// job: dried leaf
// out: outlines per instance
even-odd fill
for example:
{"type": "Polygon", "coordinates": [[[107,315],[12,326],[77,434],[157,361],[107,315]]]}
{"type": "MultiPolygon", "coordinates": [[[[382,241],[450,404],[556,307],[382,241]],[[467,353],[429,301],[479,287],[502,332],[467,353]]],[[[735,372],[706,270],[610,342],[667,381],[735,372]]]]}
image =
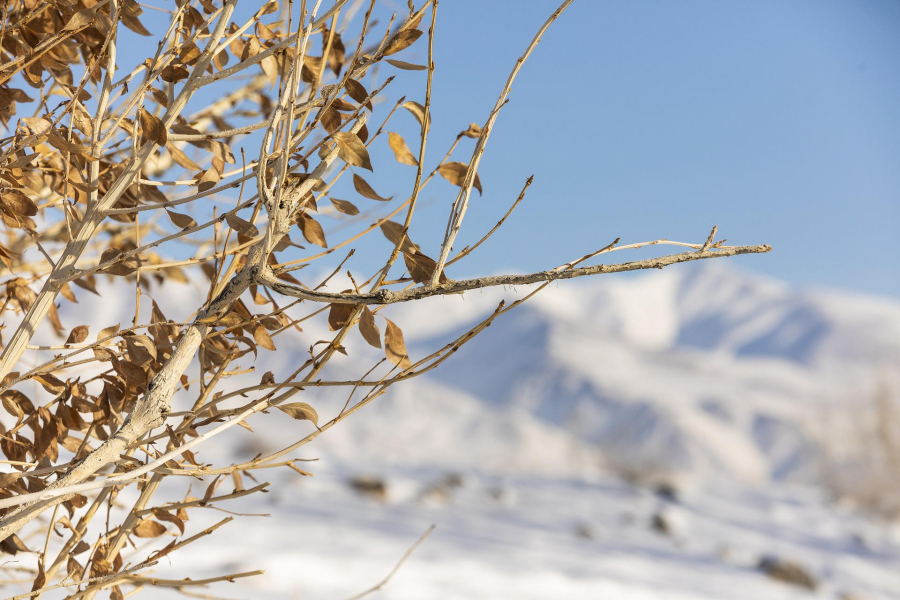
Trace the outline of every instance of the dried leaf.
{"type": "Polygon", "coordinates": [[[410,238],[404,232],[404,227],[398,223],[388,220],[381,224],[380,228],[385,237],[396,246],[400,244],[400,250],[403,252],[414,252],[418,251],[418,246],[411,242],[410,238]]]}
{"type": "Polygon", "coordinates": [[[196,221],[190,216],[175,212],[167,209],[166,212],[171,221],[178,227],[184,229],[193,227],[197,225],[196,221]]]}
{"type": "Polygon", "coordinates": [[[469,128],[461,133],[463,135],[470,138],[478,138],[482,135],[482,130],[481,126],[474,122],[469,124],[469,128]]]}
{"type": "Polygon", "coordinates": [[[424,65],[420,65],[398,60],[394,59],[386,59],[386,62],[395,67],[404,70],[410,70],[415,71],[422,70],[426,70],[428,67],[424,65]]]}
{"type": "Polygon", "coordinates": [[[89,25],[94,20],[96,12],[95,8],[90,9],[84,9],[75,13],[65,26],[62,31],[73,31],[81,29],[89,25]]]}
{"type": "Polygon", "coordinates": [[[352,203],[348,201],[329,197],[332,203],[336,210],[342,213],[352,216],[359,214],[359,209],[352,203]]]}
{"type": "Polygon", "coordinates": [[[365,106],[371,113],[373,109],[371,102],[367,100],[368,96],[368,92],[364,86],[356,80],[349,78],[345,84],[345,88],[349,96],[358,103],[365,106]]]}
{"type": "Polygon", "coordinates": [[[237,232],[251,238],[257,237],[260,233],[257,227],[251,223],[239,217],[234,213],[226,213],[225,219],[229,226],[237,232]]]}
{"type": "MultiPolygon", "coordinates": [[[[120,324],[116,324],[116,325],[104,328],[98,333],[97,338],[98,342],[116,334],[120,328],[120,324]]],[[[110,342],[106,342],[101,345],[106,345],[110,342]]]]}
{"type": "Polygon", "coordinates": [[[167,142],[167,134],[165,126],[160,119],[141,107],[139,114],[142,134],[148,139],[156,143],[160,146],[165,146],[167,142]]]}
{"type": "Polygon", "coordinates": [[[127,350],[132,362],[139,366],[143,366],[152,361],[157,360],[157,351],[154,343],[147,335],[127,335],[125,338],[127,350]]]}
{"type": "Polygon", "coordinates": [[[19,216],[30,217],[36,215],[38,211],[36,205],[28,196],[17,190],[13,189],[5,189],[0,192],[0,204],[11,212],[19,216]]]}
{"type": "Polygon", "coordinates": [[[179,148],[173,144],[166,145],[167,149],[174,162],[180,166],[191,171],[198,171],[202,168],[193,161],[179,148]]]}
{"type": "Polygon", "coordinates": [[[334,303],[330,305],[328,320],[329,328],[333,331],[337,331],[341,329],[349,322],[355,307],[355,305],[347,303],[334,303]]]}
{"type": "MultiPolygon", "coordinates": [[[[466,175],[468,171],[468,165],[458,162],[450,162],[444,164],[439,167],[439,172],[441,176],[454,185],[462,187],[465,182],[466,175]]],[[[476,172],[474,179],[473,185],[478,191],[481,196],[482,190],[480,179],[476,172]]]]}
{"type": "Polygon", "coordinates": [[[253,335],[254,339],[258,345],[270,351],[275,351],[276,348],[272,339],[265,327],[261,325],[257,325],[254,329],[253,335]]]}
{"type": "Polygon", "coordinates": [[[387,358],[394,364],[398,366],[402,369],[407,369],[412,365],[406,349],[402,331],[397,325],[388,319],[386,319],[387,325],[384,338],[384,346],[387,358]]]}
{"type": "Polygon", "coordinates": [[[359,327],[360,333],[367,343],[376,348],[381,349],[380,332],[375,322],[374,315],[368,306],[364,306],[360,316],[359,327]]]}
{"type": "Polygon", "coordinates": [[[318,222],[304,213],[299,212],[297,222],[305,239],[309,242],[327,249],[327,242],[325,238],[323,229],[318,222]]]}
{"type": "Polygon", "coordinates": [[[354,173],[353,176],[353,183],[356,190],[359,194],[367,198],[380,201],[390,201],[392,197],[385,198],[380,196],[362,177],[354,173]]]}
{"type": "Polygon", "coordinates": [[[146,520],[142,520],[138,525],[134,527],[134,535],[141,538],[153,538],[158,537],[166,533],[166,528],[161,523],[148,519],[146,520]]]}
{"type": "Polygon", "coordinates": [[[414,101],[406,101],[401,105],[405,108],[413,115],[422,127],[424,127],[425,114],[425,110],[424,106],[414,101]]]}
{"type": "Polygon", "coordinates": [[[72,329],[65,343],[67,344],[76,344],[84,342],[87,338],[89,331],[89,327],[86,325],[81,325],[72,329]]]}
{"type": "Polygon", "coordinates": [[[396,160],[401,163],[414,166],[418,166],[418,161],[409,148],[402,136],[393,132],[389,132],[389,145],[395,155],[396,160]]]}
{"type": "Polygon", "coordinates": [[[340,114],[335,108],[330,106],[325,110],[323,112],[321,118],[321,123],[329,134],[332,134],[340,128],[342,121],[340,114]]]}
{"type": "Polygon", "coordinates": [[[198,181],[198,191],[203,192],[213,188],[217,184],[221,177],[219,170],[212,166],[204,172],[198,181]]]}
{"type": "Polygon", "coordinates": [[[397,33],[388,43],[382,55],[387,56],[400,52],[414,43],[423,33],[421,30],[413,29],[407,29],[397,33]]]}
{"type": "Polygon", "coordinates": [[[333,138],[337,143],[339,157],[350,165],[364,168],[373,171],[368,152],[364,144],[356,134],[348,132],[337,132],[333,134],[333,138]]]}
{"type": "Polygon", "coordinates": [[[299,402],[283,405],[278,405],[277,408],[286,414],[297,420],[308,420],[318,427],[318,415],[314,408],[307,404],[308,403],[299,402]]]}
{"type": "MultiPolygon", "coordinates": [[[[436,261],[425,255],[417,252],[404,252],[404,261],[411,276],[416,283],[429,283],[437,266],[436,261]]],[[[445,283],[447,279],[442,269],[439,279],[440,283],[445,283]]]]}

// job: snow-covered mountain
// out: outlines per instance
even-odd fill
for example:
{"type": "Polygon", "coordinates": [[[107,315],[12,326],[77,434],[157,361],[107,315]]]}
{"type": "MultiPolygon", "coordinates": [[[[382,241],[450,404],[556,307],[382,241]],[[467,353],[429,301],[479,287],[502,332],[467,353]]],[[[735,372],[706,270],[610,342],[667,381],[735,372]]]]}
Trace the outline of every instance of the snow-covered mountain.
{"type": "MultiPolygon", "coordinates": [[[[553,286],[502,318],[427,376],[398,385],[355,422],[349,420],[319,441],[321,449],[347,457],[362,454],[427,464],[440,463],[481,464],[486,468],[555,465],[554,469],[583,469],[601,462],[615,471],[650,476],[655,474],[727,477],[756,482],[772,478],[814,482],[822,475],[824,446],[852,442],[834,434],[832,428],[870,410],[879,384],[900,392],[900,303],[842,293],[803,290],[718,263],[632,277],[602,278],[553,286]]],[[[505,297],[521,297],[521,291],[495,290],[413,304],[398,312],[414,357],[422,355],[464,331],[505,297]]]]}

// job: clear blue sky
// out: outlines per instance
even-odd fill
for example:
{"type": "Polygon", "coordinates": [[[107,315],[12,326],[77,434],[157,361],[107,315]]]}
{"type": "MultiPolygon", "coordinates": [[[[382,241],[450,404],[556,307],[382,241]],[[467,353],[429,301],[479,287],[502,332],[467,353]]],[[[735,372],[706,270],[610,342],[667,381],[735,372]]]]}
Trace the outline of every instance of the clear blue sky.
{"type": "MultiPolygon", "coordinates": [[[[525,201],[493,241],[449,273],[452,278],[503,271],[531,271],[557,266],[620,237],[629,243],[663,237],[685,241],[703,241],[714,223],[731,244],[770,243],[775,253],[733,259],[742,266],[799,284],[900,296],[900,268],[896,267],[900,227],[900,2],[893,0],[755,0],[746,3],[711,0],[576,0],[548,32],[520,74],[507,107],[501,113],[480,170],[485,195],[474,199],[458,247],[476,240],[505,212],[529,174],[536,177],[525,201]]],[[[517,57],[558,4],[557,0],[443,0],[438,7],[432,127],[426,164],[434,165],[457,134],[472,121],[483,123],[517,57]]],[[[441,181],[426,188],[411,237],[434,257],[456,189],[441,181]]],[[[365,175],[380,193],[405,198],[411,190],[413,168],[396,164],[385,143],[373,150],[374,175],[365,175]]],[[[373,76],[382,82],[388,71],[398,76],[387,97],[424,100],[425,73],[384,68],[373,76]]],[[[399,114],[387,129],[400,132],[414,148],[418,127],[408,114],[399,114]]],[[[382,30],[391,11],[405,14],[405,1],[379,0],[377,32],[382,30]]],[[[427,47],[424,38],[395,58],[424,64],[427,47]]],[[[474,144],[466,139],[455,159],[467,162],[474,144]]],[[[358,201],[353,192],[339,187],[334,195],[358,201]]],[[[255,156],[259,142],[250,137],[244,147],[255,156]]],[[[379,124],[389,103],[377,108],[374,121],[379,124]]],[[[360,10],[348,32],[359,31],[360,10]]],[[[259,5],[243,2],[241,14],[259,5]]]]}
{"type": "MultiPolygon", "coordinates": [[[[620,236],[629,241],[657,238],[703,240],[714,223],[733,244],[771,243],[774,254],[737,258],[742,266],[800,283],[900,296],[897,244],[900,240],[900,2],[856,0],[652,1],[575,1],[544,38],[516,81],[510,103],[500,116],[481,168],[486,194],[469,217],[480,234],[506,208],[530,173],[536,177],[527,199],[487,251],[473,258],[467,269],[516,268],[526,270],[555,266],[620,236]]],[[[450,136],[471,120],[483,122],[517,56],[558,3],[554,0],[502,1],[442,1],[439,6],[435,48],[434,129],[429,155],[438,158],[450,136]]],[[[424,58],[426,46],[416,44],[408,59],[424,58]]],[[[443,200],[438,220],[442,229],[446,212],[443,200]]]]}

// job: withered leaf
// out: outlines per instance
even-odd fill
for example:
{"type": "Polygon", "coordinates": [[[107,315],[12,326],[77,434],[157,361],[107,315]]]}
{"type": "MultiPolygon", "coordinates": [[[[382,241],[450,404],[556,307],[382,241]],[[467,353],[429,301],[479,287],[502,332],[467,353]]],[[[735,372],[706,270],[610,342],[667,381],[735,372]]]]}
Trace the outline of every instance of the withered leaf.
{"type": "Polygon", "coordinates": [[[423,33],[421,30],[413,29],[407,29],[397,33],[388,43],[382,55],[387,56],[400,52],[414,43],[423,33]]]}
{"type": "Polygon", "coordinates": [[[72,329],[65,343],[67,344],[77,344],[83,342],[87,338],[89,331],[89,327],[86,325],[80,325],[72,329]]]}
{"type": "Polygon", "coordinates": [[[309,242],[324,248],[328,248],[323,229],[319,223],[311,217],[302,212],[298,214],[297,222],[305,239],[309,242]]]}
{"type": "Polygon", "coordinates": [[[355,307],[355,305],[347,303],[334,303],[330,305],[328,320],[329,328],[333,331],[341,330],[349,321],[355,307]]]}
{"type": "Polygon", "coordinates": [[[418,166],[418,161],[411,151],[402,136],[393,132],[389,132],[389,145],[395,155],[396,160],[401,163],[413,166],[418,166]]]}
{"type": "MultiPolygon", "coordinates": [[[[417,252],[404,252],[404,262],[411,276],[416,283],[429,283],[437,266],[436,261],[425,255],[417,252]]],[[[440,283],[445,283],[447,279],[442,269],[439,279],[440,283]]]]}
{"type": "Polygon", "coordinates": [[[392,197],[385,198],[380,196],[362,177],[354,173],[353,176],[353,182],[355,190],[361,195],[367,198],[379,201],[390,201],[392,197]]]}
{"type": "Polygon", "coordinates": [[[397,325],[390,320],[386,319],[387,324],[384,339],[384,346],[387,358],[394,364],[402,369],[406,369],[410,367],[411,363],[405,344],[402,331],[397,325]]]}
{"type": "Polygon", "coordinates": [[[424,106],[417,102],[413,101],[406,101],[401,105],[405,108],[413,115],[422,127],[424,127],[425,115],[425,110],[424,106]]]}
{"type": "Polygon", "coordinates": [[[404,70],[411,70],[415,71],[420,70],[426,70],[428,67],[424,65],[420,65],[394,59],[386,59],[386,62],[395,67],[404,70]]]}
{"type": "Polygon", "coordinates": [[[257,227],[251,223],[239,217],[233,213],[226,213],[225,219],[230,227],[240,234],[253,238],[259,235],[259,231],[257,227]]]}
{"type": "Polygon", "coordinates": [[[167,209],[166,212],[171,221],[178,227],[184,229],[193,227],[197,225],[196,221],[190,216],[172,211],[167,209]]]}
{"type": "MultiPolygon", "coordinates": [[[[116,325],[104,328],[98,333],[97,338],[98,342],[116,334],[120,328],[120,324],[116,324],[116,325]]],[[[106,345],[110,342],[105,342],[101,345],[106,345]]]]}
{"type": "Polygon", "coordinates": [[[299,420],[308,420],[318,427],[318,415],[314,408],[309,405],[309,404],[301,402],[297,402],[284,405],[277,405],[276,407],[293,418],[299,420]]]}
{"type": "Polygon", "coordinates": [[[337,143],[339,157],[350,165],[364,168],[373,171],[368,152],[364,144],[356,134],[348,132],[335,132],[332,137],[337,143]]]}
{"type": "Polygon", "coordinates": [[[471,123],[466,131],[462,132],[462,136],[463,135],[470,138],[477,138],[481,136],[482,132],[482,127],[475,122],[471,123]]]}
{"type": "Polygon", "coordinates": [[[203,192],[213,188],[217,184],[221,177],[219,170],[212,166],[204,172],[198,181],[198,191],[203,192]]]}
{"type": "Polygon", "coordinates": [[[127,350],[132,362],[139,366],[143,366],[152,361],[157,360],[157,351],[154,343],[147,335],[129,335],[125,337],[127,350]]]}
{"type": "Polygon", "coordinates": [[[342,121],[340,114],[335,108],[330,106],[322,112],[321,123],[329,134],[333,133],[340,128],[342,121]]]}
{"type": "Polygon", "coordinates": [[[95,8],[90,9],[84,9],[76,12],[63,28],[63,31],[74,31],[86,27],[94,20],[96,12],[95,8]]]}
{"type": "Polygon", "coordinates": [[[134,535],[141,538],[153,538],[158,537],[166,533],[166,528],[161,523],[148,519],[146,520],[142,520],[138,525],[134,527],[134,535]]]}
{"type": "Polygon", "coordinates": [[[264,326],[258,325],[254,328],[253,335],[254,339],[258,345],[270,351],[275,351],[276,349],[275,345],[270,335],[264,326]]]}
{"type": "Polygon", "coordinates": [[[148,139],[156,143],[160,146],[165,146],[167,142],[167,132],[165,127],[160,119],[143,108],[140,109],[139,115],[142,133],[148,139]]]}
{"type": "Polygon", "coordinates": [[[380,228],[385,237],[396,246],[400,244],[400,250],[403,252],[416,252],[419,247],[412,243],[408,235],[404,233],[404,228],[401,224],[388,220],[381,224],[380,228]]]}
{"type": "Polygon", "coordinates": [[[345,88],[349,96],[358,103],[365,106],[370,112],[373,110],[371,102],[367,101],[368,93],[365,87],[360,83],[352,78],[348,78],[345,88]]]}
{"type": "Polygon", "coordinates": [[[359,321],[359,329],[362,336],[368,344],[376,348],[381,348],[380,332],[375,322],[374,315],[368,306],[364,306],[359,321]]]}
{"type": "Polygon", "coordinates": [[[175,163],[184,168],[193,171],[200,171],[202,168],[193,161],[179,148],[173,143],[166,146],[169,153],[175,163]]]}
{"type": "MultiPolygon", "coordinates": [[[[133,273],[140,265],[140,261],[136,256],[131,256],[123,260],[119,260],[103,269],[103,272],[114,275],[123,276],[133,273]]],[[[101,264],[118,259],[123,254],[122,250],[115,248],[109,248],[101,254],[100,261],[101,264]]]]}
{"type": "Polygon", "coordinates": [[[0,192],[0,203],[11,212],[17,215],[30,217],[36,215],[38,211],[36,204],[26,194],[14,189],[5,189],[0,192]]]}
{"type": "Polygon", "coordinates": [[[19,552],[31,552],[21,539],[17,535],[13,534],[0,542],[0,550],[6,553],[13,555],[17,554],[19,552]]]}
{"type": "Polygon", "coordinates": [[[58,378],[50,373],[44,373],[42,374],[34,375],[33,379],[39,383],[45,390],[52,394],[61,394],[65,389],[65,384],[58,378]]]}
{"type": "Polygon", "coordinates": [[[329,197],[336,210],[342,213],[352,216],[359,214],[359,209],[352,203],[348,201],[329,197]]]}
{"type": "MultiPolygon", "coordinates": [[[[462,187],[464,185],[466,176],[468,169],[468,165],[458,162],[451,162],[440,165],[439,172],[441,176],[454,185],[462,187]]],[[[473,186],[478,190],[480,195],[482,194],[482,188],[479,176],[476,172],[474,179],[473,186]]]]}

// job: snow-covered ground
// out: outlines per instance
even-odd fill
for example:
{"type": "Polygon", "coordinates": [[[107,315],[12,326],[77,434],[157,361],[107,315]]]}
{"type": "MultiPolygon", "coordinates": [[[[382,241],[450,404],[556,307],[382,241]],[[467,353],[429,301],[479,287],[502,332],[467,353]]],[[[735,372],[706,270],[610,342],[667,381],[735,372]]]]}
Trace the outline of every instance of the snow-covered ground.
{"type": "MultiPolygon", "coordinates": [[[[241,517],[156,567],[159,577],[208,576],[265,568],[266,575],[213,586],[208,592],[227,598],[344,598],[381,581],[430,524],[437,527],[376,597],[402,599],[656,598],[679,599],[838,598],[864,600],[900,598],[900,527],[834,498],[834,491],[873,490],[900,499],[900,484],[885,476],[884,436],[900,434],[900,412],[885,412],[883,400],[900,404],[900,302],[817,290],[801,290],[717,263],[644,275],[555,285],[503,318],[429,375],[402,384],[295,454],[320,460],[304,465],[315,477],[304,478],[288,470],[257,471],[254,476],[274,482],[270,493],[224,504],[222,508],[272,517],[241,517]],[[765,556],[795,562],[818,582],[815,591],[771,579],[756,567],[765,556]],[[385,482],[383,498],[365,497],[349,487],[348,479],[367,475],[385,482]],[[674,495],[658,493],[662,482],[674,488],[674,495]],[[899,415],[896,423],[882,423],[889,414],[899,415]]],[[[501,298],[521,297],[522,290],[494,290],[388,308],[387,315],[402,326],[413,359],[440,346],[493,309],[501,298]]],[[[256,434],[237,428],[201,447],[197,459],[211,461],[222,452],[238,461],[292,442],[309,427],[275,411],[249,419],[256,434]]],[[[304,353],[308,340],[278,340],[280,353],[261,353],[258,370],[232,385],[254,384],[263,370],[289,371],[291,352],[304,353]]],[[[355,379],[378,354],[355,335],[345,342],[350,355],[329,367],[355,379]]],[[[346,397],[308,389],[304,396],[325,420],[340,411],[346,397]]],[[[224,513],[192,511],[188,534],[225,517],[224,513]]],[[[303,323],[310,339],[325,339],[323,324],[303,323]]],[[[177,304],[162,307],[169,318],[179,319],[177,304]]]]}

